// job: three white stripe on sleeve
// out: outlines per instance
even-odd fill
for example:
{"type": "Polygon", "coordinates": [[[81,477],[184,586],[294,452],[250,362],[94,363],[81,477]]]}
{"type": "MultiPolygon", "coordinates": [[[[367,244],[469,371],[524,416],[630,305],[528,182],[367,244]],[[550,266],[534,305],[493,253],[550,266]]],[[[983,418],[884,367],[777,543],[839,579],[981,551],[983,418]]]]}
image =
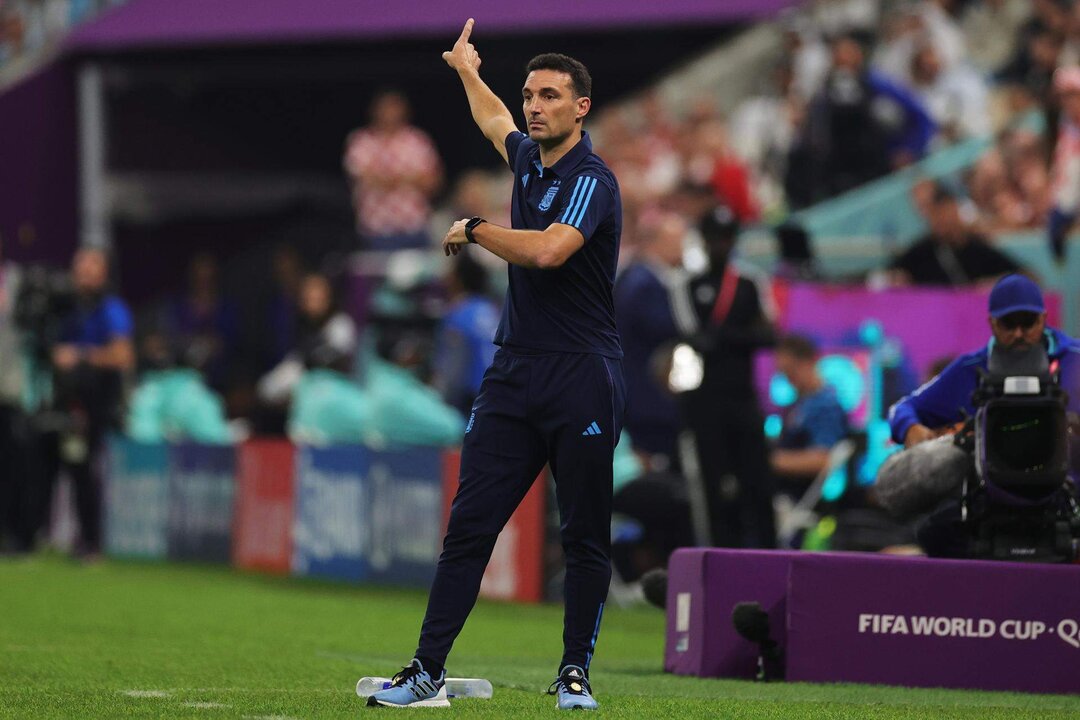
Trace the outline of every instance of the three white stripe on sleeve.
{"type": "Polygon", "coordinates": [[[558,222],[579,228],[596,186],[597,178],[584,176],[579,176],[571,197],[566,209],[558,222]]]}

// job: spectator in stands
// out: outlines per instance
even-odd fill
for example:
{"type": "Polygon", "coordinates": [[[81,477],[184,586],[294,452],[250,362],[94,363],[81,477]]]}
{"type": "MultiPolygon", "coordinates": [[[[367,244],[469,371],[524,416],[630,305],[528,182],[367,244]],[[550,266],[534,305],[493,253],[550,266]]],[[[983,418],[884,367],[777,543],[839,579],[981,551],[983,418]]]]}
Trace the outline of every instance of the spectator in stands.
{"type": "Polygon", "coordinates": [[[295,346],[278,365],[258,382],[258,396],[264,405],[263,412],[264,418],[258,427],[264,432],[271,429],[283,430],[285,411],[294,389],[307,368],[328,368],[347,373],[351,371],[358,343],[357,330],[352,318],[337,307],[332,286],[328,277],[318,274],[309,274],[300,282],[298,322],[295,346]]]}
{"type": "Polygon", "coordinates": [[[670,345],[679,335],[670,298],[675,294],[685,292],[682,265],[683,240],[687,232],[686,222],[676,213],[662,213],[642,224],[640,250],[619,276],[614,289],[615,312],[624,354],[623,365],[628,401],[623,425],[632,438],[634,450],[649,457],[649,468],[662,469],[675,460],[677,435],[680,423],[678,408],[669,391],[657,379],[657,352],[670,351],[670,345]]]}
{"type": "Polygon", "coordinates": [[[787,18],[781,18],[784,33],[783,42],[784,56],[790,59],[792,74],[792,88],[794,93],[804,104],[817,94],[831,66],[830,54],[827,45],[822,41],[820,32],[809,19],[789,10],[787,18]]]}
{"type": "Polygon", "coordinates": [[[981,214],[980,227],[988,231],[998,231],[1040,227],[1046,220],[1051,191],[1050,177],[1045,160],[1042,138],[1036,133],[1018,126],[1002,133],[995,147],[986,153],[976,164],[971,173],[969,184],[972,197],[981,214]]]}
{"type": "Polygon", "coordinates": [[[405,96],[395,90],[377,94],[372,104],[371,125],[351,132],[345,142],[344,167],[351,184],[358,230],[369,249],[390,250],[427,247],[430,243],[427,230],[431,198],[442,183],[441,162],[434,144],[425,132],[409,124],[410,107],[405,96]]]}
{"type": "Polygon", "coordinates": [[[815,477],[827,467],[830,449],[849,433],[847,416],[838,399],[834,388],[825,383],[818,372],[819,353],[816,344],[807,337],[791,334],[778,341],[774,356],[777,370],[785,376],[797,392],[797,401],[788,408],[784,416],[782,430],[775,447],[770,454],[770,464],[777,479],[779,490],[798,498],[815,477]]]}
{"type": "Polygon", "coordinates": [[[107,432],[119,427],[124,380],[134,368],[133,325],[131,314],[126,304],[109,290],[109,262],[104,250],[84,247],[75,254],[72,267],[74,285],[78,298],[77,308],[65,320],[60,340],[52,349],[52,364],[54,369],[56,406],[67,414],[69,424],[60,445],[60,460],[69,472],[74,486],[77,514],[80,527],[80,542],[76,552],[90,559],[96,557],[101,547],[101,454],[107,432]]]}
{"type": "Polygon", "coordinates": [[[1080,209],[1080,67],[1062,67],[1057,70],[1054,77],[1054,87],[1060,98],[1062,110],[1053,165],[1052,208],[1049,218],[1049,236],[1054,257],[1061,263],[1065,257],[1065,241],[1080,209]]]}
{"type": "MultiPolygon", "coordinates": [[[[1014,169],[1031,164],[1014,153],[1010,153],[1011,162],[1006,162],[1005,146],[1014,144],[1006,140],[1011,131],[1005,135],[1006,141],[991,149],[977,161],[970,174],[968,185],[972,200],[978,209],[980,216],[978,226],[989,233],[1035,227],[1042,218],[1039,204],[1025,192],[1025,188],[1018,181],[1014,169]]],[[[1045,175],[1045,171],[1034,167],[1034,174],[1045,175]]],[[[1041,158],[1035,157],[1034,163],[1041,166],[1041,158]]]]}
{"type": "Polygon", "coordinates": [[[910,71],[910,87],[926,109],[938,128],[940,139],[949,142],[965,138],[988,135],[991,131],[987,89],[981,78],[961,62],[945,68],[939,51],[932,44],[924,44],[917,49],[912,60],[910,71]]]}
{"type": "Polygon", "coordinates": [[[919,101],[908,91],[865,67],[863,48],[856,39],[844,35],[832,43],[833,65],[822,89],[811,101],[803,124],[792,147],[785,186],[790,205],[802,207],[841,193],[919,159],[925,152],[934,132],[934,124],[919,101]]]}
{"type": "Polygon", "coordinates": [[[753,360],[756,351],[775,342],[769,293],[737,267],[732,254],[737,241],[739,226],[730,210],[722,206],[707,214],[699,226],[709,257],[709,270],[689,281],[686,300],[691,305],[688,313],[676,313],[682,335],[702,357],[704,373],[699,387],[681,395],[686,426],[693,432],[702,479],[708,501],[713,544],[728,547],[773,547],[776,540],[772,504],[772,488],[762,418],[755,391],[753,360]]]}
{"type": "Polygon", "coordinates": [[[718,118],[700,124],[695,132],[696,162],[708,166],[708,182],[714,192],[714,201],[730,209],[738,222],[748,224],[757,221],[760,215],[760,210],[753,192],[749,168],[734,152],[729,141],[726,127],[718,118]]]}
{"type": "Polygon", "coordinates": [[[204,252],[193,257],[188,266],[188,286],[185,293],[170,303],[165,320],[167,335],[184,348],[185,362],[203,374],[210,386],[219,391],[223,390],[229,378],[229,361],[237,352],[238,322],[236,308],[221,295],[218,262],[212,254],[204,252]]]}
{"type": "Polygon", "coordinates": [[[433,384],[446,402],[468,418],[485,372],[492,362],[495,354],[494,338],[500,319],[500,311],[489,295],[489,278],[486,270],[470,253],[458,253],[447,275],[446,282],[450,305],[439,327],[433,362],[433,384]]]}
{"type": "Polygon", "coordinates": [[[1022,27],[1031,14],[1031,0],[982,0],[978,2],[969,2],[961,17],[961,28],[964,35],[968,59],[978,71],[988,74],[998,71],[1014,56],[1022,27]]]}
{"type": "Polygon", "coordinates": [[[1000,79],[1024,85],[1033,96],[1042,100],[1049,98],[1052,82],[1052,77],[1063,49],[1063,40],[1058,31],[1052,29],[1036,20],[1025,31],[1026,40],[1014,58],[999,74],[1000,79]]]}
{"type": "Polygon", "coordinates": [[[1019,265],[1009,257],[992,247],[984,237],[972,231],[961,215],[960,203],[954,191],[943,185],[938,185],[934,190],[928,214],[930,232],[890,264],[890,278],[894,284],[940,285],[959,286],[991,282],[1005,274],[1020,271],[1019,265]]]}
{"type": "Polygon", "coordinates": [[[730,121],[731,145],[740,158],[754,169],[754,191],[765,214],[783,207],[783,183],[787,168],[787,159],[799,124],[805,111],[804,102],[797,94],[793,86],[793,69],[790,62],[783,62],[774,68],[769,85],[761,94],[744,100],[736,109],[730,121]]]}

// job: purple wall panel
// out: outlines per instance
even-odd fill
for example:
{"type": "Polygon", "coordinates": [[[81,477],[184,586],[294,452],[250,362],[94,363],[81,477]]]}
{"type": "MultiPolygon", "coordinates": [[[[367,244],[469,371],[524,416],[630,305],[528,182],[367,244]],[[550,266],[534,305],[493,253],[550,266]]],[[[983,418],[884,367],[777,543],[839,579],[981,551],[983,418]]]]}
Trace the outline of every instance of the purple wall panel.
{"type": "Polygon", "coordinates": [[[56,62],[30,76],[0,96],[0,247],[2,258],[22,263],[41,262],[66,265],[77,240],[77,167],[74,86],[71,68],[67,63],[56,62]]]}
{"type": "Polygon", "coordinates": [[[660,24],[669,25],[709,22],[718,23],[772,16],[795,0],[671,0],[661,3],[636,0],[556,0],[525,6],[500,0],[476,0],[467,4],[430,0],[400,0],[390,13],[382,0],[184,0],[135,0],[76,31],[69,40],[69,47],[84,50],[217,43],[418,36],[444,34],[451,38],[469,16],[476,18],[478,33],[533,33],[551,30],[600,29],[660,24]]]}

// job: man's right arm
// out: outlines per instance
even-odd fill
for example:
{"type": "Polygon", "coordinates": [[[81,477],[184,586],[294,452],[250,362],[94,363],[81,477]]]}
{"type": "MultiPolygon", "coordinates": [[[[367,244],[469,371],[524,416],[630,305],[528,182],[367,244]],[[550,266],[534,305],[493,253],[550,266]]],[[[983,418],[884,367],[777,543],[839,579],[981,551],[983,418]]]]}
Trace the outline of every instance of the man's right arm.
{"type": "Polygon", "coordinates": [[[941,435],[939,428],[953,424],[963,419],[962,410],[969,406],[971,394],[977,383],[974,369],[959,360],[949,365],[942,373],[893,405],[889,412],[889,423],[893,440],[908,447],[941,435]]]}
{"type": "Polygon", "coordinates": [[[443,53],[443,59],[458,72],[466,93],[474,122],[493,145],[505,161],[509,162],[505,141],[507,136],[516,129],[512,116],[504,104],[491,90],[479,76],[480,58],[469,39],[475,21],[471,17],[466,23],[452,50],[443,53]]]}

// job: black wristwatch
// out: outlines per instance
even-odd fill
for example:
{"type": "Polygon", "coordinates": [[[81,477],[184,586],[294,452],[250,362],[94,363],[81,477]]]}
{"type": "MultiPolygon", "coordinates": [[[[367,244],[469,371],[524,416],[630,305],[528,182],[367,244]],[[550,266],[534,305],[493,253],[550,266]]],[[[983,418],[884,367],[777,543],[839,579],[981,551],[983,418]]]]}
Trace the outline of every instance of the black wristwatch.
{"type": "Polygon", "coordinates": [[[488,221],[478,216],[470,219],[465,226],[465,234],[468,242],[474,244],[477,242],[473,235],[472,231],[480,224],[488,221]]]}

